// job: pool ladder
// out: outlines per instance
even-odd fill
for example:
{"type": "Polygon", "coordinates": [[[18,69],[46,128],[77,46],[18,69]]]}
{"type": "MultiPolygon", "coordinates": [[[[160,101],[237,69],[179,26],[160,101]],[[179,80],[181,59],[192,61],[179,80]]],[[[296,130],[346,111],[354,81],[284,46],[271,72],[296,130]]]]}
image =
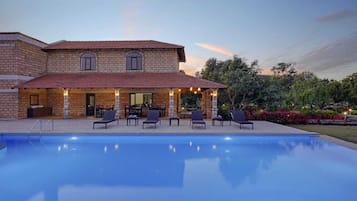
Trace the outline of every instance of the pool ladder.
{"type": "Polygon", "coordinates": [[[31,131],[37,131],[36,128],[37,126],[40,132],[45,131],[53,131],[54,129],[54,120],[52,119],[44,120],[46,119],[38,119],[40,120],[36,120],[36,121],[33,126],[32,125],[31,131]]]}

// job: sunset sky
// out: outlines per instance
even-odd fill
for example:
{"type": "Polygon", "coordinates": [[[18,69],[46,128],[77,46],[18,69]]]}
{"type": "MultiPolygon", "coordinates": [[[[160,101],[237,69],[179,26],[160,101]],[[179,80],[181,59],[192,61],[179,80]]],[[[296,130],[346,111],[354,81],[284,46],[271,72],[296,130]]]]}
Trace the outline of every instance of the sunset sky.
{"type": "Polygon", "coordinates": [[[245,58],[248,63],[256,59],[264,71],[279,62],[289,62],[294,64],[299,71],[310,71],[322,78],[342,79],[347,75],[357,71],[357,0],[219,0],[183,0],[179,1],[159,0],[66,0],[0,0],[0,32],[7,32],[18,31],[48,43],[60,40],[145,40],[150,39],[173,43],[185,46],[187,62],[181,64],[180,68],[191,74],[201,69],[207,59],[213,57],[223,60],[230,58],[234,55],[245,58]]]}

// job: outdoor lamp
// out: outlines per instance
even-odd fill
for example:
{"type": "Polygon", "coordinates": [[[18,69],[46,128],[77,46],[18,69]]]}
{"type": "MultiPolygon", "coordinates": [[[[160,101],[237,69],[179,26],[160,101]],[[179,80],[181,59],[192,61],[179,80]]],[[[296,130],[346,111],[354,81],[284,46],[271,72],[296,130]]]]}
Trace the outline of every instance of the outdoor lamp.
{"type": "Polygon", "coordinates": [[[64,96],[68,96],[68,89],[65,88],[63,94],[64,96]]]}

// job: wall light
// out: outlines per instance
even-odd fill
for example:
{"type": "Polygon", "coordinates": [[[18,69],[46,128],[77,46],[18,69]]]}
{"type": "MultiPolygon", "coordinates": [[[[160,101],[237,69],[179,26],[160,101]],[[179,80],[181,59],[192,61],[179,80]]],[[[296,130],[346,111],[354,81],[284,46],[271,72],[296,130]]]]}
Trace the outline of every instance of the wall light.
{"type": "Polygon", "coordinates": [[[217,95],[217,90],[215,90],[212,92],[212,96],[216,97],[217,95]]]}
{"type": "Polygon", "coordinates": [[[65,96],[68,96],[68,89],[65,88],[63,92],[64,97],[65,96]]]}
{"type": "Polygon", "coordinates": [[[119,89],[115,89],[115,96],[119,96],[119,91],[120,93],[119,89]]]}
{"type": "Polygon", "coordinates": [[[194,90],[193,89],[193,87],[190,87],[190,91],[194,90]]]}

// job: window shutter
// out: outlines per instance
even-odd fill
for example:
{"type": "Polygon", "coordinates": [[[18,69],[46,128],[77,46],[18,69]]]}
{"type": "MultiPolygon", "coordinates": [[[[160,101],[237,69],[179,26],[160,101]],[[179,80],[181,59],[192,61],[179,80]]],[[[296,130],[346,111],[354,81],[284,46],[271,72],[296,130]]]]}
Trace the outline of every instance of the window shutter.
{"type": "Polygon", "coordinates": [[[80,69],[82,72],[85,68],[84,66],[85,64],[84,59],[82,56],[80,59],[80,69]]]}
{"type": "Polygon", "coordinates": [[[131,58],[129,54],[126,58],[126,69],[129,70],[131,69],[131,58]]]}

